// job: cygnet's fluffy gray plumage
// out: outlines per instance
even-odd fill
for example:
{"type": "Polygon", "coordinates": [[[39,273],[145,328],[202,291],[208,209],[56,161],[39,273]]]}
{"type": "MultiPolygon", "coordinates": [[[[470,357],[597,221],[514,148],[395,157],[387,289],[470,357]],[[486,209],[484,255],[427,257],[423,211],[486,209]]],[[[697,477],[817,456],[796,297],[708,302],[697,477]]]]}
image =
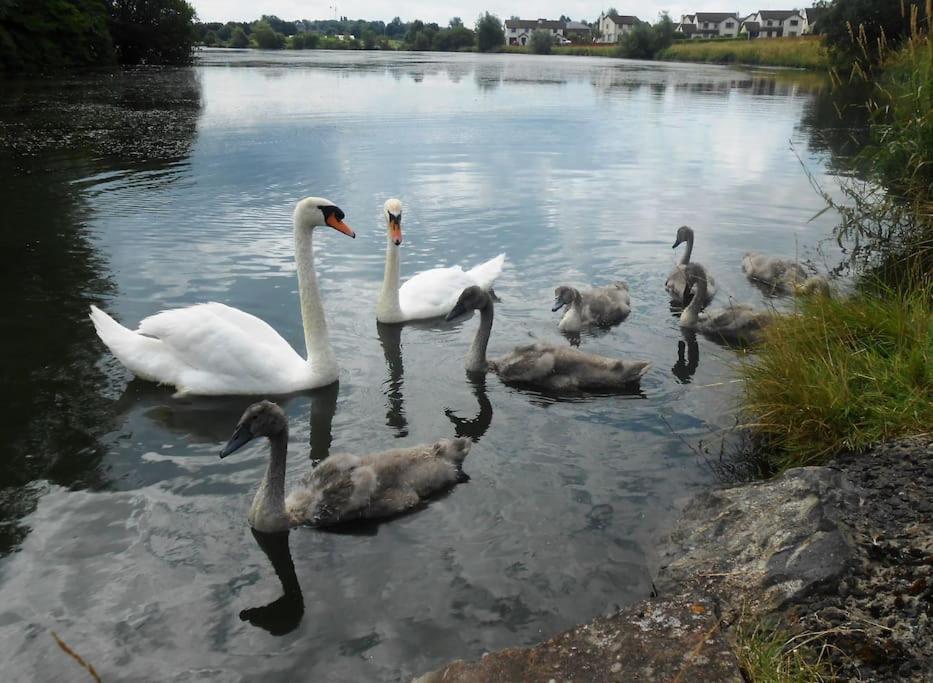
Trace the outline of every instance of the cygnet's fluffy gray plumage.
{"type": "Polygon", "coordinates": [[[526,385],[557,392],[572,392],[592,390],[616,390],[636,384],[651,367],[651,362],[621,360],[584,352],[572,347],[541,343],[517,347],[509,354],[500,358],[487,360],[486,351],[493,321],[493,303],[488,294],[478,287],[470,287],[464,290],[447,319],[451,320],[471,310],[479,310],[481,315],[480,325],[466,361],[466,369],[471,372],[495,372],[504,382],[526,385]]]}
{"type": "Polygon", "coordinates": [[[795,261],[787,259],[781,259],[767,256],[758,252],[749,252],[742,258],[742,269],[749,279],[764,285],[770,289],[772,293],[783,294],[789,294],[794,292],[797,285],[804,283],[808,279],[807,271],[795,261]]]}
{"type": "Polygon", "coordinates": [[[555,289],[555,300],[553,310],[566,309],[557,327],[562,331],[569,332],[578,332],[589,326],[612,326],[620,323],[628,317],[631,311],[630,295],[626,282],[618,281],[606,286],[593,288],[582,291],[569,286],[560,286],[555,289]]]}
{"type": "Polygon", "coordinates": [[[269,466],[256,494],[249,515],[249,524],[258,531],[269,532],[283,531],[296,525],[326,526],[357,519],[387,517],[412,509],[430,496],[463,480],[462,464],[472,445],[467,438],[441,439],[434,443],[362,455],[334,454],[325,459],[303,479],[300,486],[285,496],[284,488],[288,427],[285,413],[274,403],[262,401],[252,405],[244,412],[231,439],[221,452],[221,457],[226,457],[257,437],[266,436],[272,445],[269,466]]]}
{"type": "MultiPolygon", "coordinates": [[[[675,248],[686,241],[687,246],[679,263],[671,272],[665,284],[665,288],[670,298],[671,303],[677,306],[685,306],[690,302],[691,294],[687,284],[685,268],[690,263],[694,242],[694,231],[689,227],[685,225],[678,229],[672,248],[675,248]]],[[[711,275],[707,274],[707,283],[705,299],[700,303],[704,306],[708,305],[714,297],[716,292],[716,286],[715,281],[711,275]]]]}
{"type": "Polygon", "coordinates": [[[696,289],[694,298],[681,314],[680,323],[682,327],[693,329],[717,341],[732,345],[751,345],[760,342],[765,327],[772,321],[774,315],[769,311],[761,311],[748,304],[738,304],[732,303],[724,308],[710,309],[701,312],[700,302],[703,298],[706,281],[705,269],[698,264],[688,264],[685,268],[688,289],[696,289]]]}

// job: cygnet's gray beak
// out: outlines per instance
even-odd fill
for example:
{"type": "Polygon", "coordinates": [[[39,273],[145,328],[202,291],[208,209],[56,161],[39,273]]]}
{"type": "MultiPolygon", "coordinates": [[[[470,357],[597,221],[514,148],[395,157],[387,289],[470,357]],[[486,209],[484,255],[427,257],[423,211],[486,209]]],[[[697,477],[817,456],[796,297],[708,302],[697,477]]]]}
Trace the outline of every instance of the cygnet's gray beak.
{"type": "Polygon", "coordinates": [[[684,241],[683,240],[679,238],[677,239],[676,239],[672,246],[672,249],[675,248],[684,241]]]}
{"type": "Polygon", "coordinates": [[[556,297],[552,308],[552,312],[556,312],[565,306],[565,304],[560,297],[556,297]]]}
{"type": "Polygon", "coordinates": [[[461,316],[466,313],[466,308],[461,302],[457,302],[451,311],[446,315],[445,320],[447,321],[451,321],[461,316]]]}
{"type": "Polygon", "coordinates": [[[236,428],[232,436],[220,453],[220,458],[225,458],[241,448],[251,441],[254,437],[247,426],[244,424],[240,424],[236,428]]]}

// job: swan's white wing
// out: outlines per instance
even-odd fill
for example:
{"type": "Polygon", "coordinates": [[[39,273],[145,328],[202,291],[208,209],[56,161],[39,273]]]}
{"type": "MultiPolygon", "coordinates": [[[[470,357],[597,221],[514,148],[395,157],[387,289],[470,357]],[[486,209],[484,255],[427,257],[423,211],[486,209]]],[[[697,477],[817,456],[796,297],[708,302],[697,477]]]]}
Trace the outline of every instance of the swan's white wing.
{"type": "Polygon", "coordinates": [[[399,305],[406,319],[410,320],[444,316],[453,308],[459,296],[465,288],[477,284],[460,266],[433,269],[419,273],[408,280],[399,288],[399,305]]]}
{"type": "Polygon", "coordinates": [[[503,268],[505,255],[500,255],[465,272],[460,266],[430,269],[414,275],[399,288],[399,305],[406,320],[413,320],[444,316],[453,308],[459,296],[465,288],[476,285],[488,290],[503,268]]]}
{"type": "MultiPolygon", "coordinates": [[[[275,379],[286,377],[305,365],[304,361],[285,340],[267,324],[254,316],[219,303],[210,303],[162,312],[144,319],[140,324],[138,333],[159,339],[184,365],[193,370],[197,378],[214,377],[218,383],[232,382],[238,385],[234,390],[246,392],[254,389],[254,380],[260,389],[264,383],[271,392],[277,390],[275,379]]],[[[183,376],[178,382],[186,384],[183,376]]]]}
{"type": "Polygon", "coordinates": [[[474,280],[475,284],[486,290],[490,289],[495,281],[501,273],[505,262],[505,254],[503,253],[467,271],[467,275],[474,280]]]}

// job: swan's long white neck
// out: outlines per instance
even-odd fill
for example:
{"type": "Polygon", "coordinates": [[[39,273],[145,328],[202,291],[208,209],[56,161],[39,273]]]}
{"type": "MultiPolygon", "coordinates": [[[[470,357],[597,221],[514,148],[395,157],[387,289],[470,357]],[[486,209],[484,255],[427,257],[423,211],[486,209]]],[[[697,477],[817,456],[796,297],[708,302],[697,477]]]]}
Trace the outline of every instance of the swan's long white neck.
{"type": "Polygon", "coordinates": [[[680,325],[683,327],[695,327],[699,319],[699,314],[707,295],[707,282],[705,277],[697,279],[694,285],[693,297],[687,307],[685,307],[680,316],[680,325]]]}
{"type": "Polygon", "coordinates": [[[286,430],[270,438],[271,452],[266,472],[254,497],[248,518],[251,527],[258,531],[270,533],[288,530],[290,525],[285,506],[285,486],[286,458],[288,435],[286,430]]]}
{"type": "Polygon", "coordinates": [[[694,235],[692,231],[688,233],[686,242],[687,246],[685,251],[680,261],[680,265],[685,265],[689,263],[691,257],[694,244],[694,235]]]}
{"type": "Polygon", "coordinates": [[[488,368],[488,364],[486,358],[486,354],[488,343],[491,333],[494,315],[493,302],[490,300],[485,307],[480,311],[481,317],[480,323],[474,340],[466,358],[466,370],[470,372],[486,372],[488,368]]]}
{"type": "Polygon", "coordinates": [[[336,380],[337,368],[336,358],[330,344],[325,314],[319,291],[314,265],[312,238],[312,230],[300,226],[296,220],[294,227],[295,255],[299,285],[299,296],[308,362],[316,374],[332,373],[336,380]]]}
{"type": "Polygon", "coordinates": [[[395,244],[389,235],[387,239],[386,258],[383,284],[376,311],[378,321],[388,323],[402,321],[402,313],[399,302],[400,268],[400,247],[395,244]]]}

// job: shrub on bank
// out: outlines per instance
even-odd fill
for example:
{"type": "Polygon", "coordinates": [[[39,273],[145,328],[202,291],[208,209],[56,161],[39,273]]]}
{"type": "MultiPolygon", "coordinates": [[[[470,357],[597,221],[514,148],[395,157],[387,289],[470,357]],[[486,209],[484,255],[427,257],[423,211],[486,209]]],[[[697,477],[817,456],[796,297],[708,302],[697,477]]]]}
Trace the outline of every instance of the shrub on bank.
{"type": "Polygon", "coordinates": [[[766,437],[775,470],[817,463],[845,450],[859,450],[879,441],[927,431],[933,422],[933,316],[929,307],[933,290],[928,285],[909,292],[885,289],[840,299],[818,297],[802,301],[798,315],[782,316],[772,325],[756,357],[742,367],[746,394],[746,411],[756,431],[766,437]]]}

